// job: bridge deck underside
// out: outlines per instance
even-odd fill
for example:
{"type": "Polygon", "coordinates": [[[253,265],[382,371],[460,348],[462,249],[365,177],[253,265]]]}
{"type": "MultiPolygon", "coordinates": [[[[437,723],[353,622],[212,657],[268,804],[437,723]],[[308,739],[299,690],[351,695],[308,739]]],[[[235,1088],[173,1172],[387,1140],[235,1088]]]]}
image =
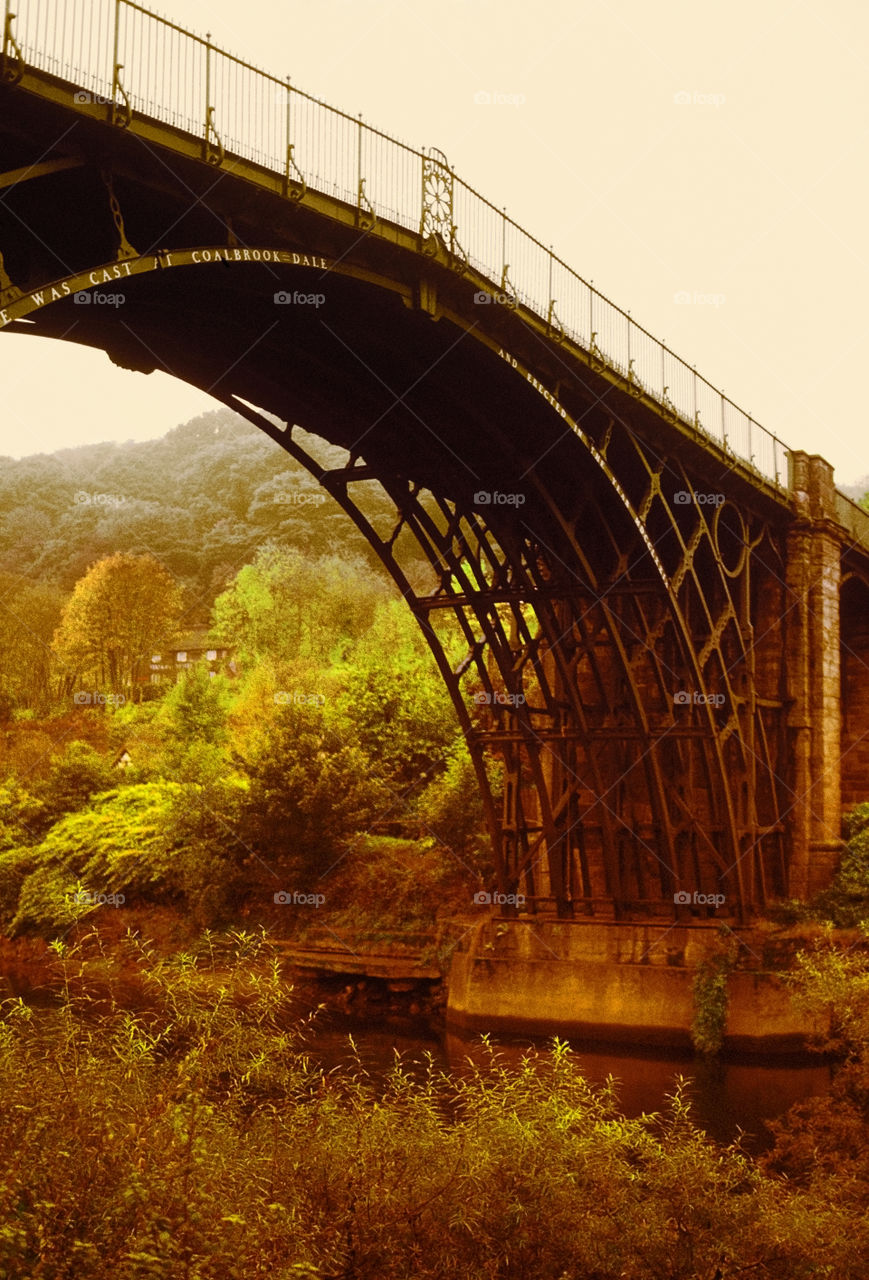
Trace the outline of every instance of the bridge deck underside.
{"type": "MultiPolygon", "coordinates": [[[[786,508],[746,481],[739,468],[649,413],[592,367],[577,365],[512,315],[484,315],[450,265],[385,244],[339,221],[254,191],[243,180],[142,148],[142,140],[72,122],[62,145],[82,163],[13,190],[0,205],[0,244],[10,276],[22,291],[131,255],[226,243],[281,246],[301,255],[298,265],[244,262],[171,268],[123,279],[124,308],[79,307],[63,296],[32,312],[27,331],[103,348],[118,365],[147,372],[158,367],[208,391],[257,423],[317,476],[367,536],[416,615],[429,641],[471,751],[486,809],[501,894],[524,897],[527,909],[615,916],[712,912],[739,916],[788,891],[791,794],[785,662],[788,609],[785,567],[786,508]],[[327,472],[290,431],[278,429],[251,404],[347,450],[347,466],[327,472]],[[373,522],[357,495],[376,479],[391,502],[391,519],[373,522]],[[324,294],[318,307],[274,303],[277,293],[324,294]]],[[[28,136],[20,103],[13,122],[0,131],[0,171],[23,167],[45,154],[47,117],[28,136]]]]}

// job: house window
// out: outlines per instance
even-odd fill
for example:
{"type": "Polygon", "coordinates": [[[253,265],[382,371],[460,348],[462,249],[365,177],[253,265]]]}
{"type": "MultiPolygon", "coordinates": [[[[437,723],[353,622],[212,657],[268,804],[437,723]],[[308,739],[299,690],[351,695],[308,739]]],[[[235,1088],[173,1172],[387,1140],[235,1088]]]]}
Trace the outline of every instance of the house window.
{"type": "Polygon", "coordinates": [[[159,652],[151,655],[151,664],[156,665],[160,664],[162,656],[159,652]]]}
{"type": "Polygon", "coordinates": [[[217,649],[210,649],[206,651],[206,656],[207,660],[212,661],[216,660],[217,656],[217,649]]]}
{"type": "Polygon", "coordinates": [[[176,655],[176,659],[178,663],[186,662],[187,658],[187,651],[177,651],[176,655]]]}

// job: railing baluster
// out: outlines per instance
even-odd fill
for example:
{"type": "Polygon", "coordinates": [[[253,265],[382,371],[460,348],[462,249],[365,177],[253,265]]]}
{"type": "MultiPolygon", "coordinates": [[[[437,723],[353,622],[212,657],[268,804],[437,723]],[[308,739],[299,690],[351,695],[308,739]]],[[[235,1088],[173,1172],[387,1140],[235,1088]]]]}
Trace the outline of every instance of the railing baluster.
{"type": "Polygon", "coordinates": [[[697,386],[697,373],[696,366],[693,366],[693,390],[694,422],[695,428],[698,424],[698,409],[697,386]]]}
{"type": "Polygon", "coordinates": [[[206,33],[205,59],[205,122],[204,133],[205,155],[207,160],[210,138],[211,106],[210,91],[210,72],[211,32],[206,33]]]}
{"type": "Polygon", "coordinates": [[[291,80],[288,74],[286,78],[285,146],[285,168],[284,191],[285,196],[289,195],[289,189],[291,169],[292,153],[291,106],[291,80]]]}

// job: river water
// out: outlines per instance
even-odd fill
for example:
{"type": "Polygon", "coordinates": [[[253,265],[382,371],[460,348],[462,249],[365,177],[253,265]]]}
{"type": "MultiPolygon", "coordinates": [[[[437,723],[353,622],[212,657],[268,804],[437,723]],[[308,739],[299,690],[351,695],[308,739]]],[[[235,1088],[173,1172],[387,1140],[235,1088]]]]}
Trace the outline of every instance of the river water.
{"type": "MultiPolygon", "coordinates": [[[[628,1052],[624,1046],[601,1046],[572,1042],[578,1065],[589,1080],[602,1083],[609,1075],[618,1080],[618,1096],[623,1110],[628,1117],[665,1109],[678,1074],[691,1080],[688,1091],[695,1123],[717,1141],[728,1142],[744,1132],[746,1149],[757,1153],[770,1145],[771,1139],[763,1121],[781,1116],[792,1104],[826,1091],[830,1082],[830,1066],[816,1059],[747,1059],[706,1062],[688,1054],[646,1051],[628,1052]]],[[[316,1023],[307,1047],[311,1057],[326,1069],[344,1065],[355,1066],[357,1058],[375,1081],[387,1075],[398,1050],[406,1064],[418,1063],[421,1073],[429,1055],[435,1066],[458,1074],[469,1070],[469,1060],[482,1062],[487,1057],[479,1036],[465,1035],[422,1018],[378,1014],[375,1018],[324,1011],[316,1023]]],[[[546,1049],[546,1041],[493,1039],[507,1066],[518,1063],[529,1048],[546,1049]]]]}
{"type": "MultiPolygon", "coordinates": [[[[719,1142],[731,1142],[742,1131],[746,1149],[757,1153],[772,1143],[763,1121],[778,1118],[795,1103],[827,1091],[831,1077],[830,1065],[817,1058],[770,1059],[748,1058],[707,1061],[673,1051],[638,1050],[572,1041],[577,1063],[589,1081],[603,1083],[609,1075],[615,1078],[621,1108],[628,1117],[665,1109],[678,1075],[688,1079],[694,1122],[719,1142]]],[[[320,1006],[303,1042],[308,1056],[327,1071],[340,1066],[366,1070],[375,1084],[385,1078],[399,1053],[410,1073],[422,1075],[430,1059],[434,1067],[453,1073],[469,1072],[470,1063],[489,1060],[481,1038],[444,1025],[439,1015],[398,1013],[385,1008],[348,1012],[334,1005],[335,981],[318,984],[305,981],[295,988],[299,1018],[320,1006]]],[[[42,974],[13,967],[0,975],[0,995],[20,996],[35,1007],[57,1004],[56,982],[44,982],[42,974]]],[[[524,1038],[491,1037],[506,1067],[517,1066],[528,1049],[546,1050],[547,1041],[524,1038]]],[[[138,988],[133,986],[120,1003],[132,1009],[138,1008],[138,988]]]]}

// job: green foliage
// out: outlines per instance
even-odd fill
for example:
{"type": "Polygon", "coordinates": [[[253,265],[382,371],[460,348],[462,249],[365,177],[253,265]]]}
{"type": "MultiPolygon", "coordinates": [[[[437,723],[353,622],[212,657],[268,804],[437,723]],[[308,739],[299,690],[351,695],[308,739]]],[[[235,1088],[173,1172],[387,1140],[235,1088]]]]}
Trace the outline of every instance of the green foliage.
{"type": "Polygon", "coordinates": [[[812,1191],[819,1200],[831,1199],[863,1208],[869,1200],[869,931],[864,925],[857,941],[837,936],[829,925],[824,934],[798,955],[798,968],[787,977],[796,1006],[809,1029],[814,1027],[816,1049],[832,1056],[833,1077],[829,1092],[794,1106],[784,1118],[770,1124],[776,1143],[762,1163],[766,1169],[812,1191]]]}
{"type": "Polygon", "coordinates": [[[869,1246],[869,1224],[861,1204],[834,1195],[826,1199],[758,1169],[738,1146],[717,1147],[693,1126],[681,1081],[663,1113],[630,1119],[622,1114],[612,1085],[590,1085],[563,1043],[507,1069],[494,1051],[459,1079],[433,1070],[412,1073],[401,1059],[377,1087],[362,1071],[324,1074],[311,1066],[281,971],[258,939],[240,933],[223,942],[212,935],[194,953],[159,962],[131,938],[124,980],[134,962],[150,1001],[147,1013],[131,1014],[112,996],[95,1003],[92,970],[105,978],[105,958],[59,944],[55,961],[62,998],[58,1011],[35,1014],[17,1001],[5,1001],[0,1035],[0,1201],[0,1275],[38,1280],[141,1280],[351,1277],[355,1280],[477,1280],[687,1280],[734,1276],[862,1280],[869,1246]]]}
{"type": "Polygon", "coordinates": [[[845,818],[845,835],[848,842],[843,854],[840,867],[830,886],[809,903],[798,906],[794,904],[792,914],[793,920],[830,922],[839,928],[854,928],[869,920],[869,802],[855,807],[845,818]]]}
{"type": "Polygon", "coordinates": [[[468,913],[479,877],[461,861],[444,855],[443,849],[423,841],[366,834],[349,841],[344,855],[317,885],[327,901],[314,913],[299,913],[294,923],[302,928],[317,931],[323,928],[362,943],[377,941],[400,941],[408,934],[435,932],[439,918],[468,913]]]}
{"type": "Polygon", "coordinates": [[[706,958],[698,964],[693,984],[694,1011],[691,1031],[693,1044],[699,1054],[716,1055],[722,1046],[725,1032],[728,1007],[727,980],[736,963],[735,943],[715,954],[706,958]]]}
{"type": "Polygon", "coordinates": [[[348,745],[329,723],[322,707],[314,703],[290,703],[278,707],[271,722],[251,745],[248,758],[240,762],[251,781],[241,820],[241,836],[266,862],[310,878],[326,869],[348,836],[366,825],[384,802],[382,790],[369,776],[368,760],[358,747],[348,745]]]}
{"type": "Polygon", "coordinates": [[[271,543],[259,551],[253,563],[241,568],[228,589],[215,601],[215,627],[222,635],[234,637],[248,666],[266,659],[279,666],[303,658],[325,662],[330,654],[340,657],[344,650],[370,626],[376,604],[388,595],[388,587],[356,557],[334,555],[313,560],[296,549],[283,548],[271,543]]]}
{"type": "Polygon", "coordinates": [[[38,789],[44,806],[44,820],[46,828],[51,825],[63,815],[83,808],[92,796],[110,789],[117,781],[108,759],[86,742],[75,740],[66,745],[62,753],[53,759],[47,779],[38,789]]]}
{"type": "MultiPolygon", "coordinates": [[[[460,859],[470,858],[477,860],[482,853],[490,854],[488,838],[485,834],[484,812],[475,770],[464,738],[457,738],[447,754],[445,770],[429,784],[421,794],[417,809],[420,818],[434,838],[460,859]]],[[[480,863],[480,871],[485,872],[491,868],[480,863]]]]}
{"type": "Polygon", "coordinates": [[[39,796],[30,791],[13,776],[0,784],[0,850],[10,849],[19,845],[35,843],[46,826],[45,803],[39,796]]]}
{"type": "MultiPolygon", "coordinates": [[[[268,884],[268,901],[285,873],[310,882],[340,858],[350,842],[378,820],[427,826],[448,879],[476,882],[489,857],[476,781],[436,664],[406,603],[398,600],[337,508],[277,445],[222,409],[143,445],[93,446],[12,464],[0,477],[0,571],[17,572],[28,527],[45,535],[38,565],[47,595],[19,598],[37,619],[43,660],[54,625],[54,666],[37,676],[55,700],[53,718],[13,730],[2,744],[0,850],[35,846],[38,855],[5,918],[16,931],[52,932],[68,924],[68,887],[79,882],[95,892],[124,892],[129,903],[165,901],[207,923],[246,909],[268,884]],[[203,610],[218,592],[213,624],[240,653],[240,678],[211,680],[197,667],[152,703],[136,704],[142,660],[173,630],[183,600],[187,622],[203,625],[203,610]],[[118,699],[111,715],[71,702],[76,689],[118,699]],[[110,767],[123,746],[132,756],[128,768],[110,767]],[[28,487],[28,511],[17,503],[22,482],[28,487]],[[61,590],[75,588],[60,612],[61,590]]],[[[385,529],[391,501],[367,481],[353,490],[376,527],[385,529]]],[[[34,716],[11,686],[0,686],[0,717],[34,716]]],[[[438,619],[451,658],[461,659],[468,645],[451,619],[438,619]]],[[[311,437],[305,441],[322,465],[339,465],[344,454],[311,437]]],[[[410,563],[402,532],[403,560],[421,584],[430,570],[410,563]]],[[[24,645],[22,617],[6,615],[24,645]]]]}
{"type": "Polygon", "coordinates": [[[223,677],[211,678],[205,664],[199,663],[184,671],[182,676],[163,698],[158,723],[169,736],[185,747],[198,743],[219,744],[227,739],[226,720],[228,705],[226,682],[223,677]]]}
{"type": "Polygon", "coordinates": [[[219,915],[233,887],[235,834],[234,829],[242,784],[231,780],[207,793],[201,786],[164,781],[129,786],[97,796],[88,810],[68,815],[54,826],[34,850],[33,868],[21,885],[17,908],[9,928],[10,934],[65,928],[82,913],[71,911],[70,898],[79,888],[93,895],[123,894],[128,905],[137,901],[168,900],[184,906],[205,923],[219,915]]]}
{"type": "Polygon", "coordinates": [[[419,627],[403,601],[391,601],[379,608],[371,626],[350,656],[350,669],[342,700],[342,710],[349,729],[387,784],[400,793],[424,784],[444,770],[457,730],[455,711],[419,627]]]}
{"type": "MultiPolygon", "coordinates": [[[[360,535],[353,530],[340,508],[277,443],[227,409],[215,409],[171,431],[160,440],[82,446],[19,460],[4,459],[0,475],[0,573],[38,579],[68,592],[92,563],[117,552],[155,555],[184,587],[191,603],[211,603],[240,565],[250,561],[267,538],[302,550],[313,559],[334,553],[335,544],[349,545],[370,564],[376,559],[360,535]],[[287,494],[302,500],[286,501],[287,494]]],[[[342,451],[310,438],[307,442],[325,465],[342,465],[342,451]]],[[[387,508],[387,501],[378,491],[361,496],[368,513],[375,518],[387,508]]]]}
{"type": "Polygon", "coordinates": [[[17,909],[22,886],[36,866],[36,858],[31,848],[19,848],[0,851],[0,924],[13,918],[17,909]]]}
{"type": "Polygon", "coordinates": [[[0,720],[11,712],[45,711],[50,705],[54,696],[54,683],[50,659],[52,638],[60,619],[64,594],[52,585],[28,582],[16,574],[0,574],[0,598],[3,604],[0,614],[0,720]]]}

